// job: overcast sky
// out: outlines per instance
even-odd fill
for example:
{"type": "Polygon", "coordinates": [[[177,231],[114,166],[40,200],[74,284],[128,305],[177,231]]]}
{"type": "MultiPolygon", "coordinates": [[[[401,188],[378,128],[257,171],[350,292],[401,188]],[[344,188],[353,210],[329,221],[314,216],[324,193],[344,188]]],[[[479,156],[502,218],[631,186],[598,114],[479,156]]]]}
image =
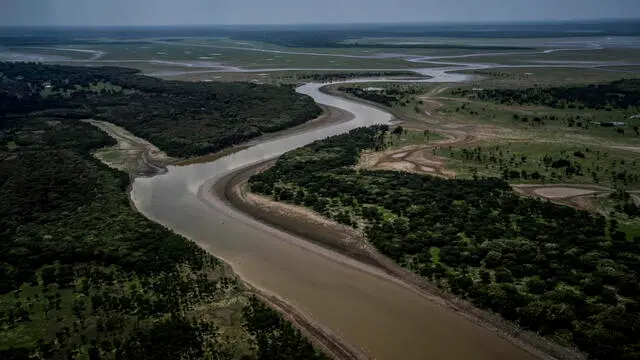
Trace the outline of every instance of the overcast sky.
{"type": "Polygon", "coordinates": [[[350,22],[392,22],[415,21],[429,22],[547,20],[619,18],[640,18],[640,0],[177,0],[0,0],[0,25],[166,25],[209,24],[272,24],[350,22]]]}

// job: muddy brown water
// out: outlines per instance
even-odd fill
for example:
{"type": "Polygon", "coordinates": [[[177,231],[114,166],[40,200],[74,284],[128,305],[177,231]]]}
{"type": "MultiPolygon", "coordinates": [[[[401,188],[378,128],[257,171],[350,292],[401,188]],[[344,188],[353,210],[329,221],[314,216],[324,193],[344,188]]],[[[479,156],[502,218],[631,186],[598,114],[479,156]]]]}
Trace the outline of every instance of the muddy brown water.
{"type": "Polygon", "coordinates": [[[380,110],[319,92],[320,84],[307,84],[297,90],[310,95],[319,103],[337,107],[355,115],[350,121],[270,140],[209,163],[169,168],[167,173],[148,178],[139,178],[134,181],[131,196],[137,207],[144,215],[193,240],[216,256],[228,262],[236,273],[249,283],[287,302],[315,322],[357,349],[367,357],[378,359],[414,359],[455,360],[459,359],[498,360],[534,359],[532,355],[503,339],[496,334],[473,323],[461,315],[429,300],[408,286],[367,265],[265,225],[234,209],[211,193],[212,186],[237,170],[279,155],[285,152],[331,135],[343,133],[357,127],[390,122],[392,116],[380,110]]]}

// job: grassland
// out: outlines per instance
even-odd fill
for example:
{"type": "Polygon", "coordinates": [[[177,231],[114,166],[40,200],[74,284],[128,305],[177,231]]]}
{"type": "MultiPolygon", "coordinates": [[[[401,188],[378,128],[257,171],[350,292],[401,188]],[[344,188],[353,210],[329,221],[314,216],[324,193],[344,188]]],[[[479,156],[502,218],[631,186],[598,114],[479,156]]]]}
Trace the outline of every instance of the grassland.
{"type": "Polygon", "coordinates": [[[397,126],[392,133],[385,133],[384,142],[385,148],[400,148],[412,145],[422,145],[441,140],[446,139],[446,137],[438,133],[427,130],[419,130],[403,129],[401,125],[399,131],[397,126]]]}
{"type": "MultiPolygon", "coordinates": [[[[521,105],[479,100],[471,90],[466,97],[456,88],[432,84],[363,83],[335,86],[349,96],[364,99],[387,108],[404,121],[404,125],[411,128],[424,129],[448,135],[452,138],[442,144],[434,143],[421,145],[417,142],[385,142],[388,150],[378,153],[366,153],[361,159],[360,168],[378,170],[397,170],[431,174],[449,178],[470,179],[497,177],[514,184],[544,184],[564,193],[561,197],[549,197],[559,203],[597,212],[618,220],[626,230],[633,232],[639,224],[621,209],[630,200],[605,197],[615,191],[633,191],[640,188],[640,173],[637,169],[640,158],[640,136],[637,132],[640,119],[631,117],[639,112],[635,107],[596,109],[579,106],[552,107],[540,105],[521,105]],[[570,189],[598,185],[592,196],[572,196],[570,189]],[[618,126],[600,126],[599,122],[620,122],[618,126]],[[563,187],[555,184],[570,184],[563,187]]],[[[535,196],[547,197],[544,193],[527,189],[524,193],[535,196]]],[[[473,84],[465,89],[477,88],[480,84],[473,84]]]]}
{"type": "MultiPolygon", "coordinates": [[[[205,45],[160,43],[137,44],[125,43],[107,43],[96,45],[77,45],[78,49],[94,50],[104,52],[99,62],[112,62],[117,64],[119,61],[150,60],[193,63],[193,67],[201,66],[205,63],[215,63],[252,69],[259,68],[344,68],[363,69],[367,68],[382,69],[407,68],[421,68],[433,66],[428,64],[411,63],[397,58],[382,59],[374,58],[354,58],[334,56],[323,56],[317,55],[275,53],[226,48],[209,47],[205,45]]],[[[31,53],[36,50],[29,48],[13,48],[17,52],[31,53]]],[[[39,54],[44,54],[47,50],[37,50],[39,54]]],[[[60,55],[58,51],[52,50],[54,54],[60,55]]],[[[66,56],[67,52],[61,55],[66,56]]]]}
{"type": "Polygon", "coordinates": [[[30,46],[28,47],[10,47],[4,48],[0,47],[0,51],[2,50],[14,52],[19,53],[26,53],[40,55],[55,55],[62,56],[69,59],[76,60],[86,60],[90,59],[94,55],[88,52],[75,51],[72,49],[78,49],[75,47],[69,46],[70,49],[65,49],[65,46],[37,47],[30,46]]]}
{"type": "Polygon", "coordinates": [[[638,119],[630,119],[636,112],[631,110],[617,110],[611,111],[601,110],[557,109],[541,106],[522,106],[500,105],[487,102],[458,100],[444,96],[436,100],[443,106],[437,110],[441,115],[453,117],[463,122],[494,126],[514,130],[514,136],[521,140],[530,139],[559,141],[573,143],[590,143],[594,145],[608,143],[638,145],[639,139],[633,129],[638,123],[638,119]],[[595,124],[599,122],[622,122],[626,125],[614,127],[605,127],[595,124]]]}
{"type": "Polygon", "coordinates": [[[606,49],[582,50],[566,50],[548,53],[528,54],[515,54],[511,53],[502,55],[499,54],[490,56],[457,58],[456,61],[463,62],[479,62],[513,65],[529,64],[549,62],[566,62],[570,63],[575,62],[619,62],[623,61],[636,62],[640,61],[640,49],[635,49],[623,48],[621,49],[611,48],[606,49]]]}
{"type": "Polygon", "coordinates": [[[590,148],[585,143],[581,146],[547,142],[512,142],[502,143],[492,142],[469,148],[442,147],[434,151],[434,155],[445,157],[448,168],[456,172],[456,178],[491,177],[500,177],[514,182],[525,183],[563,183],[604,185],[614,188],[640,189],[640,156],[636,153],[622,150],[590,148]]]}
{"type": "MultiPolygon", "coordinates": [[[[295,52],[315,54],[340,55],[344,54],[348,55],[367,56],[378,54],[402,54],[424,56],[453,56],[469,54],[471,51],[478,52],[506,52],[506,50],[496,50],[488,48],[468,49],[442,48],[418,48],[412,47],[402,48],[399,43],[407,41],[415,41],[414,38],[389,38],[390,41],[383,42],[375,40],[361,39],[342,42],[346,44],[357,42],[363,46],[359,47],[287,47],[265,42],[245,40],[239,41],[227,38],[186,38],[175,42],[176,45],[183,45],[192,44],[225,47],[261,49],[273,51],[295,52]],[[389,47],[380,46],[382,44],[389,44],[389,47]],[[365,46],[368,44],[375,45],[370,47],[365,46]]],[[[464,46],[467,44],[460,44],[464,46]]]]}
{"type": "MultiPolygon", "coordinates": [[[[640,112],[635,108],[619,109],[588,109],[577,107],[553,108],[540,105],[508,105],[468,98],[455,95],[458,88],[431,84],[358,83],[336,87],[348,93],[354,89],[359,89],[359,97],[375,99],[377,95],[382,95],[379,101],[386,101],[384,105],[395,113],[420,123],[442,124],[477,125],[483,127],[482,131],[491,131],[493,136],[507,136],[510,140],[558,142],[591,146],[640,146],[640,137],[634,132],[634,127],[640,125],[640,118],[631,118],[640,112]],[[620,122],[625,124],[615,127],[605,127],[595,124],[600,122],[620,122]]],[[[469,85],[461,88],[472,89],[474,85],[469,85]]]]}
{"type": "MultiPolygon", "coordinates": [[[[640,78],[640,72],[627,72],[611,71],[610,67],[588,68],[554,67],[521,67],[515,68],[499,67],[483,70],[467,70],[459,71],[459,73],[478,75],[473,84],[474,87],[505,88],[529,87],[538,86],[550,86],[588,84],[602,83],[617,80],[621,78],[640,78]]],[[[617,70],[614,66],[613,70],[617,70]]]]}

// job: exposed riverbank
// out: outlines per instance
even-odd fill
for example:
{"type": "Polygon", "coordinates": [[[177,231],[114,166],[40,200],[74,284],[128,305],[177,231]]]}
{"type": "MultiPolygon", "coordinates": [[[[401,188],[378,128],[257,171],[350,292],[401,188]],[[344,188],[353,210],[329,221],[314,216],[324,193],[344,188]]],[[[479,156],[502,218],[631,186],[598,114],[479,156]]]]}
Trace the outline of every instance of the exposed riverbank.
{"type": "Polygon", "coordinates": [[[424,297],[437,304],[462,315],[477,324],[497,334],[541,359],[582,359],[583,356],[553,343],[532,333],[519,328],[496,315],[477,308],[467,301],[457,298],[451,294],[444,292],[423,278],[403,268],[377,251],[366,239],[362,233],[352,228],[328,219],[313,211],[302,207],[274,201],[266,197],[249,192],[247,188],[247,181],[251,175],[265,170],[275,162],[268,161],[241,170],[217,183],[212,190],[212,195],[228,202],[236,208],[265,224],[278,228],[355,259],[380,269],[389,275],[419,290],[424,297]]]}

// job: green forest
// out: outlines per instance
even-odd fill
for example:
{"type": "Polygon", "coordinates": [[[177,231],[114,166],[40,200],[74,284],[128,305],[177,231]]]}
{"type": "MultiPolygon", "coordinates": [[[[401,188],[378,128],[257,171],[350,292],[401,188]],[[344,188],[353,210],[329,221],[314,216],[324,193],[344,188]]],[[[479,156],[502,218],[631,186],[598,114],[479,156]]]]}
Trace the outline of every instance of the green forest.
{"type": "Polygon", "coordinates": [[[349,133],[313,143],[283,155],[271,169],[250,178],[250,190],[279,200],[308,207],[338,222],[363,229],[371,243],[383,254],[434,283],[441,288],[563,345],[576,347],[597,359],[640,359],[639,305],[640,239],[624,232],[616,221],[546,201],[518,196],[503,179],[485,178],[451,180],[405,172],[354,170],[362,150],[383,148],[388,126],[355,129],[349,133]]]}
{"type": "MultiPolygon", "coordinates": [[[[23,64],[2,64],[0,135],[0,359],[22,359],[324,359],[308,341],[276,312],[251,295],[220,261],[205,252],[192,242],[143,217],[130,206],[127,190],[130,176],[102,164],[91,155],[94,150],[115,144],[114,140],[96,128],[77,120],[96,111],[106,118],[120,111],[127,113],[132,124],[145,115],[134,111],[168,110],[169,105],[161,102],[154,108],[154,101],[161,101],[165,85],[122,69],[84,69],[23,64]],[[91,89],[101,82],[128,90],[91,89]],[[44,96],[38,92],[51,90],[45,82],[51,82],[56,95],[44,96]],[[126,94],[139,96],[128,101],[126,94]]],[[[276,101],[307,102],[305,98],[293,96],[286,90],[248,86],[246,95],[261,91],[259,99],[245,98],[245,104],[258,103],[273,91],[276,101]]],[[[197,98],[192,92],[198,88],[171,82],[166,89],[170,99],[190,99],[206,109],[209,105],[205,97],[197,98]]],[[[197,127],[190,132],[195,145],[201,135],[197,127]]],[[[240,85],[222,86],[225,90],[242,89],[240,85]]],[[[231,97],[220,103],[213,99],[211,107],[219,107],[231,97]]],[[[237,119],[246,118],[238,106],[237,119]]],[[[173,152],[188,154],[176,147],[173,152]]],[[[215,84],[199,90],[214,89],[215,84]]]]}
{"type": "Polygon", "coordinates": [[[606,109],[624,109],[640,107],[640,79],[623,79],[604,84],[581,86],[553,87],[545,88],[537,87],[522,89],[487,89],[480,91],[475,91],[460,88],[453,91],[453,95],[468,96],[482,100],[489,100],[504,104],[545,105],[554,108],[573,108],[606,109]]]}
{"type": "Polygon", "coordinates": [[[114,123],[151,142],[173,157],[184,158],[212,153],[256,137],[264,133],[274,132],[303,123],[318,116],[322,111],[309,96],[297,94],[292,88],[242,83],[215,83],[166,81],[137,74],[137,70],[105,67],[77,67],[21,63],[0,62],[0,116],[16,112],[44,111],[48,114],[69,118],[92,118],[114,123]]]}
{"type": "Polygon", "coordinates": [[[388,107],[392,107],[396,104],[402,106],[408,105],[410,101],[409,96],[422,93],[420,87],[402,86],[393,85],[393,86],[382,88],[379,90],[368,90],[358,86],[342,86],[338,88],[338,91],[348,94],[352,96],[384,105],[388,107]]]}

